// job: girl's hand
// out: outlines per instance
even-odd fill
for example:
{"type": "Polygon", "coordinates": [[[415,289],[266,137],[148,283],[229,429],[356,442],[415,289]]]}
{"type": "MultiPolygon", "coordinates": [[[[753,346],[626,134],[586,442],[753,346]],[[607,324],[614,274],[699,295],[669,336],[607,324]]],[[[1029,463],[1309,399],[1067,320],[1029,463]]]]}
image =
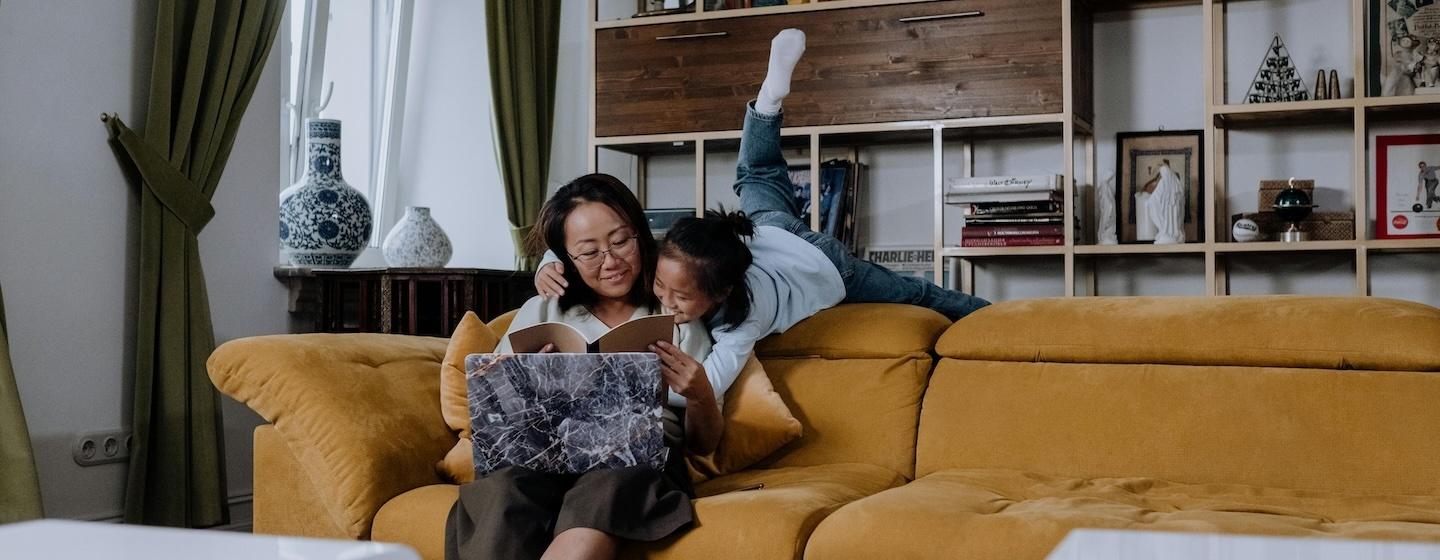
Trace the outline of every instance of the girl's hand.
{"type": "Polygon", "coordinates": [[[673,391],[693,403],[715,403],[714,391],[705,373],[703,365],[671,343],[663,341],[659,341],[648,348],[660,357],[662,377],[673,391]]]}
{"type": "Polygon", "coordinates": [[[539,295],[548,298],[553,297],[557,298],[564,294],[568,284],[564,277],[563,264],[559,262],[552,262],[539,268],[535,275],[535,287],[539,295]]]}

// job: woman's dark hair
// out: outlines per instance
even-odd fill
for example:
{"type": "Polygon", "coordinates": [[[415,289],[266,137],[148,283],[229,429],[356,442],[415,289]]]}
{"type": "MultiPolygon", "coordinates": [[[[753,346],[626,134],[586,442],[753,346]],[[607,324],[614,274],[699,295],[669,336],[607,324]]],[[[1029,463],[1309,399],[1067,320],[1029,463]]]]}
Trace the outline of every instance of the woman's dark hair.
{"type": "Polygon", "coordinates": [[[659,308],[659,302],[652,290],[658,253],[657,246],[640,203],[626,185],[618,179],[608,174],[596,173],[578,177],[560,188],[543,206],[531,234],[529,244],[533,252],[547,247],[563,265],[565,278],[568,285],[558,302],[562,310],[567,310],[576,305],[591,305],[600,298],[582,279],[565,243],[565,222],[572,211],[583,203],[592,202],[606,205],[622,217],[634,231],[638,245],[641,269],[627,298],[628,302],[636,306],[659,308]]]}
{"type": "Polygon", "coordinates": [[[719,307],[725,325],[724,330],[732,330],[749,316],[751,304],[751,296],[744,275],[754,259],[745,239],[754,235],[755,225],[742,211],[729,212],[721,210],[706,210],[704,218],[690,217],[680,219],[668,230],[660,247],[660,255],[680,260],[687,265],[701,291],[708,297],[716,299],[725,298],[719,307]]]}

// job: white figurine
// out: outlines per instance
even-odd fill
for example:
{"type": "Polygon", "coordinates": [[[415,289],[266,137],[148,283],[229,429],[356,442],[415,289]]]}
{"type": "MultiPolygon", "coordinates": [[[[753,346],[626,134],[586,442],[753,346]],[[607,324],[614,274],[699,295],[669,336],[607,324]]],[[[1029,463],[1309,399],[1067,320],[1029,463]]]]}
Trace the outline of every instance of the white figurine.
{"type": "Polygon", "coordinates": [[[1148,209],[1147,213],[1155,228],[1155,235],[1154,239],[1156,244],[1172,244],[1185,242],[1184,218],[1184,188],[1178,176],[1167,164],[1161,166],[1159,174],[1160,179],[1155,189],[1146,202],[1148,209]]]}
{"type": "Polygon", "coordinates": [[[1102,184],[1096,198],[1097,212],[1098,216],[1097,223],[1097,231],[1098,243],[1102,245],[1113,245],[1118,243],[1116,230],[1117,226],[1115,202],[1115,180],[1112,173],[1102,184]]]}
{"type": "Polygon", "coordinates": [[[1134,200],[1133,206],[1135,218],[1136,236],[1136,241],[1153,241],[1156,234],[1156,228],[1150,217],[1150,210],[1148,202],[1152,195],[1153,185],[1148,188],[1142,188],[1133,194],[1134,200]]]}

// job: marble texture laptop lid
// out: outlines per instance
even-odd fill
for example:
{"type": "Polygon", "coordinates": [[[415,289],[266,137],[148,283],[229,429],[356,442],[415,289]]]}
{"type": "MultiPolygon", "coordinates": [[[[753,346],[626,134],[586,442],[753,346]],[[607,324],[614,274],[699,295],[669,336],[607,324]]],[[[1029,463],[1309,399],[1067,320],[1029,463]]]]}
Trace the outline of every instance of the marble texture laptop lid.
{"type": "Polygon", "coordinates": [[[512,464],[543,472],[581,473],[596,469],[648,465],[660,471],[668,457],[661,417],[663,392],[659,358],[654,353],[622,353],[588,354],[549,353],[543,354],[471,354],[466,360],[468,402],[471,419],[475,473],[477,478],[512,464]]]}

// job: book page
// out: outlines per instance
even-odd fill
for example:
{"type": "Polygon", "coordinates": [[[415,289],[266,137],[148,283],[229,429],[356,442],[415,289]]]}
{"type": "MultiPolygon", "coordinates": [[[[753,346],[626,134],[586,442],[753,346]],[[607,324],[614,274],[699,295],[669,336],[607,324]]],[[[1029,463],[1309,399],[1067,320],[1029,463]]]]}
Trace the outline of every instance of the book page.
{"type": "Polygon", "coordinates": [[[673,315],[651,315],[630,320],[614,328],[596,340],[598,353],[628,352],[649,352],[648,346],[658,341],[672,342],[675,325],[673,315]]]}
{"type": "Polygon", "coordinates": [[[588,345],[584,336],[575,328],[567,324],[556,322],[543,322],[511,332],[509,336],[512,353],[536,353],[547,344],[555,343],[555,352],[568,353],[586,353],[588,345]]]}

